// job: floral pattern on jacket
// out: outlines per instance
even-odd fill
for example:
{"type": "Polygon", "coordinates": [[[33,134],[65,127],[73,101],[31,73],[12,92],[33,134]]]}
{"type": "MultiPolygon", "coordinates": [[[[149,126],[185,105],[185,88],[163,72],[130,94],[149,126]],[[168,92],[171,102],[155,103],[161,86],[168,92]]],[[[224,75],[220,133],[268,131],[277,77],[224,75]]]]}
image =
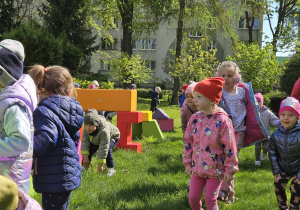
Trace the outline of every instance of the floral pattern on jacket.
{"type": "Polygon", "coordinates": [[[214,113],[207,115],[200,111],[191,116],[184,137],[183,162],[185,166],[192,167],[192,173],[198,177],[207,178],[222,178],[222,174],[234,174],[238,169],[237,149],[236,146],[234,132],[232,123],[227,114],[223,109],[218,107],[214,113]]]}

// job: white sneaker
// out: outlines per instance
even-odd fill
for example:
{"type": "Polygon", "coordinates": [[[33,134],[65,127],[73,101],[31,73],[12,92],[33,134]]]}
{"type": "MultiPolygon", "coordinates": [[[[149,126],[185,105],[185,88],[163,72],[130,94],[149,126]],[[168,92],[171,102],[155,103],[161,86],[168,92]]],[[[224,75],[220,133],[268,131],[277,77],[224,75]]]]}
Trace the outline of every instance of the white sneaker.
{"type": "Polygon", "coordinates": [[[258,166],[262,165],[261,164],[261,161],[255,161],[255,165],[258,166]]]}
{"type": "Polygon", "coordinates": [[[262,161],[266,159],[267,155],[268,154],[262,153],[260,157],[260,158],[262,161]]]}
{"type": "Polygon", "coordinates": [[[112,176],[117,172],[113,169],[115,168],[108,168],[108,171],[107,176],[110,177],[112,176]]]}

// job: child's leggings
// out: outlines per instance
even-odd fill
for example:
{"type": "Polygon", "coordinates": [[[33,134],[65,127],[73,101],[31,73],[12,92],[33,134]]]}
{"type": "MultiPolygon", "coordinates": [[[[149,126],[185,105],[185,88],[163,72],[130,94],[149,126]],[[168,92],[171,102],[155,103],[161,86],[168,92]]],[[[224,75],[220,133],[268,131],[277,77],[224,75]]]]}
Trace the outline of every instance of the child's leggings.
{"type": "Polygon", "coordinates": [[[264,140],[264,141],[256,143],[255,146],[255,155],[256,161],[260,161],[261,149],[263,149],[263,153],[267,154],[268,153],[269,141],[270,140],[264,140]]]}
{"type": "MultiPolygon", "coordinates": [[[[227,195],[228,197],[228,199],[233,201],[235,192],[234,189],[234,180],[232,180],[228,185],[228,183],[223,181],[221,185],[220,191],[219,194],[219,198],[220,200],[224,200],[223,198],[227,199],[227,195]]],[[[245,132],[243,131],[239,132],[237,132],[236,131],[235,136],[236,143],[238,154],[243,145],[244,141],[245,132]]]]}
{"type": "Polygon", "coordinates": [[[206,186],[205,193],[205,202],[207,209],[208,210],[219,210],[218,206],[217,201],[218,194],[221,184],[220,180],[217,178],[208,178],[210,179],[196,177],[195,175],[192,175],[189,190],[189,203],[192,209],[195,210],[199,210],[202,208],[202,204],[201,199],[204,186],[206,186]]]}
{"type": "Polygon", "coordinates": [[[291,181],[290,190],[291,194],[290,203],[290,208],[288,208],[292,210],[297,209],[299,209],[300,188],[300,179],[295,176],[293,177],[287,176],[286,174],[282,174],[274,177],[275,194],[276,194],[279,209],[288,209],[287,198],[285,190],[287,184],[289,180],[293,180],[291,181]]]}
{"type": "Polygon", "coordinates": [[[71,196],[71,191],[67,192],[57,193],[42,193],[42,206],[44,210],[68,210],[70,204],[71,196]]]}

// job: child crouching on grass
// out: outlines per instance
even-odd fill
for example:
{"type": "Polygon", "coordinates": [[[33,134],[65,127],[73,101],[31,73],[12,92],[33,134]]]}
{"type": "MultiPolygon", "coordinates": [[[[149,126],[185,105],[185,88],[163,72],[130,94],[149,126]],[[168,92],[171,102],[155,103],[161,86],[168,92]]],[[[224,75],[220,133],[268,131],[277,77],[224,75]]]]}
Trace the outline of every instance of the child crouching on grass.
{"type": "Polygon", "coordinates": [[[192,209],[202,209],[202,204],[201,199],[204,186],[206,186],[205,193],[205,203],[208,210],[218,209],[217,199],[222,181],[229,182],[233,180],[234,174],[238,169],[237,149],[236,147],[234,131],[232,123],[227,114],[223,109],[217,106],[220,100],[222,92],[224,80],[221,78],[209,78],[199,82],[194,89],[195,103],[197,110],[201,110],[191,116],[184,137],[183,162],[186,168],[186,172],[191,175],[191,179],[189,191],[189,203],[192,209]]]}
{"type": "Polygon", "coordinates": [[[287,198],[286,194],[285,189],[289,180],[291,180],[290,191],[291,192],[290,205],[289,209],[299,209],[300,191],[300,125],[298,121],[300,114],[300,105],[297,99],[292,97],[288,97],[281,102],[279,113],[280,121],[281,124],[277,130],[272,134],[269,147],[269,157],[271,164],[274,177],[275,194],[276,194],[279,209],[288,209],[287,198]]]}
{"type": "Polygon", "coordinates": [[[82,138],[82,142],[81,153],[83,156],[83,163],[84,169],[88,169],[91,161],[92,155],[98,150],[97,156],[97,160],[98,166],[97,170],[101,173],[103,172],[103,164],[107,163],[108,171],[107,176],[111,176],[115,174],[113,157],[112,150],[118,142],[120,137],[120,132],[118,128],[112,124],[106,121],[104,117],[98,114],[97,110],[93,109],[89,109],[86,113],[84,120],[84,129],[82,138]]]}

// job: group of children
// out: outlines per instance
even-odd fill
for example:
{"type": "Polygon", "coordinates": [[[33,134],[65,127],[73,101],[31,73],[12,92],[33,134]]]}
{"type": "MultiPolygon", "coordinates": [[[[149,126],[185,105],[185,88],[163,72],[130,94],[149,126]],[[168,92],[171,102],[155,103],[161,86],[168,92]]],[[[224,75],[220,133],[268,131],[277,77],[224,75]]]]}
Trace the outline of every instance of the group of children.
{"type": "Polygon", "coordinates": [[[290,209],[299,209],[300,191],[300,128],[298,122],[300,114],[300,102],[291,96],[281,102],[278,119],[263,103],[263,96],[259,93],[254,95],[251,85],[240,83],[241,78],[240,71],[237,65],[229,60],[221,63],[217,69],[216,77],[203,80],[196,84],[192,83],[186,88],[185,93],[186,100],[181,109],[181,118],[184,137],[183,162],[186,168],[186,172],[191,176],[189,191],[189,203],[192,209],[202,209],[201,197],[205,185],[205,202],[207,209],[218,209],[217,199],[224,201],[228,204],[234,203],[234,175],[238,170],[238,155],[242,147],[255,144],[255,165],[260,165],[260,161],[266,159],[268,153],[271,162],[276,196],[280,209],[288,209],[287,198],[285,191],[288,180],[292,180],[290,189],[291,193],[290,209]],[[269,123],[278,128],[271,136],[269,123]],[[260,154],[262,148],[264,153],[260,154]]]}
{"type": "MultiPolygon", "coordinates": [[[[120,134],[119,129],[110,123],[94,109],[89,109],[84,117],[82,106],[74,97],[74,85],[71,74],[66,68],[59,66],[44,67],[40,65],[35,65],[28,71],[29,75],[23,74],[24,48],[20,42],[13,40],[5,40],[0,43],[0,129],[0,177],[1,181],[0,190],[4,193],[0,197],[1,205],[6,205],[13,209],[25,209],[27,205],[32,205],[36,209],[41,209],[38,203],[28,196],[31,170],[33,169],[33,187],[35,191],[42,194],[42,203],[43,209],[68,209],[72,191],[81,185],[81,170],[77,148],[79,140],[79,130],[84,122],[84,128],[82,142],[83,167],[88,170],[93,154],[97,152],[98,172],[103,173],[105,163],[108,168],[108,176],[115,174],[112,148],[119,142],[120,134]],[[4,189],[10,189],[7,193],[4,189]],[[14,182],[18,187],[17,191],[14,182]]],[[[300,126],[298,122],[300,115],[300,108],[299,101],[292,97],[288,97],[280,104],[279,119],[268,109],[263,104],[263,98],[261,94],[254,95],[251,85],[240,83],[241,77],[239,67],[234,63],[226,60],[217,69],[216,77],[203,80],[197,83],[193,82],[186,88],[185,94],[186,98],[181,110],[182,128],[184,136],[183,162],[186,168],[185,170],[191,177],[189,192],[189,203],[192,209],[202,209],[201,197],[205,186],[205,202],[208,209],[218,209],[217,199],[225,201],[229,204],[234,202],[234,175],[238,170],[238,155],[242,147],[255,144],[256,165],[266,158],[268,151],[274,177],[275,192],[280,209],[287,209],[287,199],[285,189],[287,182],[291,180],[291,196],[290,209],[299,209],[300,179],[300,126]],[[270,123],[279,128],[271,135],[269,127],[270,123]],[[264,152],[260,155],[262,145],[264,152]]],[[[150,110],[155,111],[159,98],[160,88],[155,89],[150,110]]]]}

